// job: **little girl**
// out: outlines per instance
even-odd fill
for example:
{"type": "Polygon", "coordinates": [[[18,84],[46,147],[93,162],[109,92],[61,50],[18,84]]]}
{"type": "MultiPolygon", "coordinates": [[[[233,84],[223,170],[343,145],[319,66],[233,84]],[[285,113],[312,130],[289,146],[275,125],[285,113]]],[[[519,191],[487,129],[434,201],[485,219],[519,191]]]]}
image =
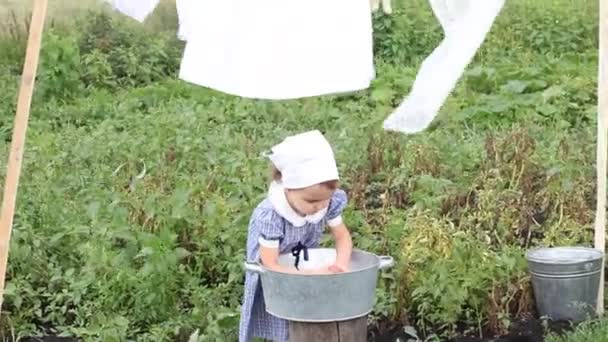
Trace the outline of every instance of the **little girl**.
{"type": "MultiPolygon", "coordinates": [[[[247,243],[247,261],[260,262],[265,267],[281,272],[318,273],[334,273],[347,271],[352,250],[352,240],[348,230],[342,221],[341,214],[347,202],[347,196],[343,190],[338,189],[339,176],[332,149],[321,133],[316,130],[288,137],[281,143],[273,147],[269,156],[273,166],[273,181],[270,186],[267,198],[256,207],[250,219],[247,243]],[[336,262],[325,269],[309,270],[300,270],[294,266],[279,265],[278,260],[279,255],[285,253],[298,253],[303,249],[317,247],[324,231],[325,225],[330,227],[336,246],[336,262]]],[[[257,273],[246,272],[245,289],[241,315],[239,342],[248,342],[254,337],[280,342],[288,341],[288,322],[266,312],[261,283],[257,273]]]]}

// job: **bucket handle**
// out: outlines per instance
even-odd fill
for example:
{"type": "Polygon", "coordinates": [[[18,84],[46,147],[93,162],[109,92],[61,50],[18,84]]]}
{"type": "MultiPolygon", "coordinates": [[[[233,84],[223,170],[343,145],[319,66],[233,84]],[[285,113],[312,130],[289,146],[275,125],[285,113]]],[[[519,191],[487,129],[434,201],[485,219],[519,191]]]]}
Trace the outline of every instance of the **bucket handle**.
{"type": "Polygon", "coordinates": [[[264,273],[264,271],[262,267],[259,263],[255,262],[245,262],[244,265],[246,270],[249,271],[261,274],[262,273],[264,273]]]}
{"type": "Polygon", "coordinates": [[[394,265],[394,261],[393,257],[389,256],[379,256],[380,261],[379,268],[379,269],[383,269],[391,267],[394,265]]]}

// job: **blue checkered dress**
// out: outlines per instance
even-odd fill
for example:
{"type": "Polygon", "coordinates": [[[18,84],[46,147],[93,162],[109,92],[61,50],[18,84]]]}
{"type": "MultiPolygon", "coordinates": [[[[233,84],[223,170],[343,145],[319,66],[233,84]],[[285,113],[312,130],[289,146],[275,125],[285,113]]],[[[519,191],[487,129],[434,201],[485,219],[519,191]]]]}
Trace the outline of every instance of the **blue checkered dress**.
{"type": "MultiPolygon", "coordinates": [[[[300,242],[308,248],[313,248],[318,246],[325,228],[327,221],[340,216],[347,202],[347,196],[345,192],[337,189],[332,196],[326,216],[319,223],[308,223],[300,227],[296,227],[287,220],[279,215],[274,209],[268,198],[262,201],[253,212],[250,221],[247,242],[247,261],[259,261],[259,238],[262,237],[267,240],[279,240],[279,253],[287,253],[300,242]]],[[[249,342],[255,337],[263,338],[277,342],[288,342],[288,322],[266,312],[261,284],[258,273],[246,271],[245,288],[241,314],[239,342],[249,342]]]]}

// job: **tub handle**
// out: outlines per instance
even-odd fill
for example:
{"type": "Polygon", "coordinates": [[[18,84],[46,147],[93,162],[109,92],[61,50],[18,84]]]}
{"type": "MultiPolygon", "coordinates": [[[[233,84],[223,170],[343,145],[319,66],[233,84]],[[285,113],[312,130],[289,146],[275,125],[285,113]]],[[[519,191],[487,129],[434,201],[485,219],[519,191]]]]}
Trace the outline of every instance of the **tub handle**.
{"type": "Polygon", "coordinates": [[[379,256],[380,261],[379,268],[379,269],[383,269],[391,267],[394,265],[394,261],[393,257],[389,256],[379,256]]]}
{"type": "Polygon", "coordinates": [[[264,271],[262,267],[259,263],[255,262],[245,262],[244,265],[245,265],[245,269],[252,272],[259,273],[259,274],[264,273],[264,271]]]}

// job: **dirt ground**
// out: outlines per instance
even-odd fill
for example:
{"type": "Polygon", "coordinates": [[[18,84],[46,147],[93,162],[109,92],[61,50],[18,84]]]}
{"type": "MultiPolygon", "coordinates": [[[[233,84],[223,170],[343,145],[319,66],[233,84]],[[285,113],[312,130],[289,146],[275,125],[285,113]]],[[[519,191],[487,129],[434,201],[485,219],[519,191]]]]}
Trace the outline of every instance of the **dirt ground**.
{"type": "MultiPolygon", "coordinates": [[[[461,336],[445,342],[544,342],[544,336],[547,331],[542,321],[534,319],[523,321],[518,321],[513,323],[509,333],[505,336],[491,337],[484,337],[484,338],[468,336],[461,336]]],[[[402,328],[394,327],[381,332],[371,329],[368,338],[368,342],[405,342],[412,337],[404,333],[402,328]]],[[[79,340],[75,339],[50,336],[42,337],[31,337],[20,340],[23,342],[78,342],[79,340]]],[[[571,325],[566,322],[554,322],[548,324],[548,330],[555,333],[561,333],[571,330],[571,325]]]]}
{"type": "MultiPolygon", "coordinates": [[[[544,342],[544,336],[547,331],[544,326],[543,320],[532,319],[528,320],[513,322],[510,331],[507,335],[501,336],[484,337],[462,336],[457,337],[445,342],[544,342]]],[[[367,339],[371,342],[405,342],[412,338],[403,332],[401,328],[393,328],[391,332],[387,333],[370,331],[370,337],[367,339]]],[[[561,333],[570,330],[570,324],[566,322],[553,322],[548,324],[548,331],[556,333],[561,333]]]]}

